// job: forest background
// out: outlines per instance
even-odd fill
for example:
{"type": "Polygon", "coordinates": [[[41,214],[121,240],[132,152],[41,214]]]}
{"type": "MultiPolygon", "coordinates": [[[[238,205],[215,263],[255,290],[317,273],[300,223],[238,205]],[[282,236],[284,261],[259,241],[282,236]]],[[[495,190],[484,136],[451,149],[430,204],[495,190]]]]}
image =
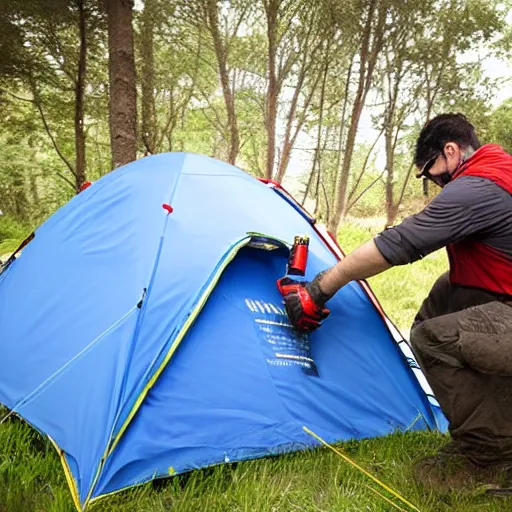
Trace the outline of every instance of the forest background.
{"type": "MultiPolygon", "coordinates": [[[[164,151],[197,152],[231,162],[255,176],[274,179],[285,186],[351,250],[379,230],[422,208],[436,192],[415,178],[412,163],[415,140],[425,121],[444,111],[462,112],[474,123],[482,143],[495,142],[512,152],[512,17],[510,0],[135,0],[0,0],[0,211],[0,257],[14,250],[30,232],[76,194],[87,180],[92,181],[133,160],[164,151]]],[[[387,511],[391,509],[353,468],[327,449],[209,470],[194,472],[188,481],[175,478],[160,487],[147,485],[113,497],[97,510],[178,511],[275,510],[355,510],[387,511]]],[[[35,510],[58,512],[73,510],[72,500],[57,455],[36,431],[13,418],[0,427],[0,512],[35,510]]],[[[426,511],[509,511],[512,499],[455,493],[440,496],[422,491],[410,478],[413,459],[433,453],[446,439],[437,432],[410,433],[344,444],[343,450],[426,511]]],[[[440,250],[412,266],[396,268],[368,280],[388,313],[405,335],[422,298],[448,262],[440,250]]]]}
{"type": "Polygon", "coordinates": [[[512,38],[510,2],[491,0],[205,0],[16,0],[0,2],[0,208],[0,255],[14,249],[18,242],[77,192],[86,180],[94,181],[106,173],[137,158],[164,151],[186,151],[206,154],[235,164],[251,174],[280,182],[334,232],[347,220],[366,219],[376,230],[395,223],[404,216],[420,209],[433,193],[414,177],[412,162],[415,138],[426,121],[442,111],[461,111],[474,123],[483,142],[497,142],[512,151],[512,88],[509,74],[512,38]]]}

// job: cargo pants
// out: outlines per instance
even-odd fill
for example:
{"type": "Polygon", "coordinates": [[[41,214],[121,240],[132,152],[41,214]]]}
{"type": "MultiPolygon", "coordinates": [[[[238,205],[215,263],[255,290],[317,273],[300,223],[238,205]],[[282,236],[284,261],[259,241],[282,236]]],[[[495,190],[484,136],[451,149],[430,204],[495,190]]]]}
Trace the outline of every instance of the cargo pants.
{"type": "Polygon", "coordinates": [[[414,320],[410,338],[413,351],[449,423],[449,431],[456,449],[468,457],[470,461],[482,467],[512,464],[512,304],[485,291],[451,284],[447,272],[437,280],[414,320]]]}

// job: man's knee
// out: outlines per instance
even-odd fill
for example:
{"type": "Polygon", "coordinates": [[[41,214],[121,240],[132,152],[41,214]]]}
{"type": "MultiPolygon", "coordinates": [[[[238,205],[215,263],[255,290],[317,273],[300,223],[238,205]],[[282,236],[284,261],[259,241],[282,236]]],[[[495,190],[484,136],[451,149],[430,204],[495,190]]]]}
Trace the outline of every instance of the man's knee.
{"type": "Polygon", "coordinates": [[[458,346],[459,336],[459,332],[456,314],[451,314],[429,319],[419,324],[412,329],[410,337],[410,341],[413,352],[418,360],[424,363],[433,359],[439,361],[441,361],[451,366],[460,366],[460,355],[458,346]]]}
{"type": "Polygon", "coordinates": [[[425,327],[425,321],[416,326],[411,330],[410,337],[410,342],[413,352],[420,355],[424,353],[424,348],[428,343],[428,337],[427,330],[425,327]]]}
{"type": "Polygon", "coordinates": [[[510,334],[492,335],[487,336],[471,333],[463,333],[461,337],[461,353],[466,364],[470,367],[482,373],[507,377],[512,377],[512,338],[510,334]]]}
{"type": "Polygon", "coordinates": [[[488,304],[469,309],[460,322],[461,327],[460,344],[461,352],[467,365],[483,373],[512,377],[512,310],[507,306],[499,302],[493,302],[488,304]]]}

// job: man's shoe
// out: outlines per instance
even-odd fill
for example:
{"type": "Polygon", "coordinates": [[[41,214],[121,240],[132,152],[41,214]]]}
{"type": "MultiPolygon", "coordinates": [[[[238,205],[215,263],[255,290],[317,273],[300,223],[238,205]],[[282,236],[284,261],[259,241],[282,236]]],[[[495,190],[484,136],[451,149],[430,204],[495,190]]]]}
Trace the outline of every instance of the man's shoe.
{"type": "Polygon", "coordinates": [[[452,439],[444,445],[439,449],[438,448],[437,454],[450,455],[459,455],[463,454],[463,450],[461,444],[454,440],[452,439]]]}
{"type": "Polygon", "coordinates": [[[452,490],[459,491],[469,491],[479,486],[490,487],[502,487],[507,485],[507,481],[510,476],[510,468],[504,466],[500,466],[485,468],[480,467],[474,464],[466,457],[459,453],[445,453],[441,452],[436,455],[423,458],[414,465],[413,472],[416,482],[428,488],[437,492],[447,492],[452,490]]]}

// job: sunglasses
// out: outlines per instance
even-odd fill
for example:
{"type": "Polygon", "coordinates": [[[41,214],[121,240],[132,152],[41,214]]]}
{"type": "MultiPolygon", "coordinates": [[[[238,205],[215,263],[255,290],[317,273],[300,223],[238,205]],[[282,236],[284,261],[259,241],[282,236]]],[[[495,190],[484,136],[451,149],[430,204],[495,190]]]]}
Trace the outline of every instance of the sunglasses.
{"type": "Polygon", "coordinates": [[[424,164],[419,173],[417,173],[416,177],[419,178],[423,176],[429,179],[433,179],[434,178],[429,172],[435,163],[437,159],[441,153],[437,153],[424,164]]]}
{"type": "Polygon", "coordinates": [[[417,178],[424,177],[430,180],[439,186],[442,187],[448,183],[451,179],[451,174],[447,171],[439,175],[434,176],[430,174],[430,170],[434,165],[437,159],[442,153],[438,153],[427,161],[416,176],[417,178]]]}

